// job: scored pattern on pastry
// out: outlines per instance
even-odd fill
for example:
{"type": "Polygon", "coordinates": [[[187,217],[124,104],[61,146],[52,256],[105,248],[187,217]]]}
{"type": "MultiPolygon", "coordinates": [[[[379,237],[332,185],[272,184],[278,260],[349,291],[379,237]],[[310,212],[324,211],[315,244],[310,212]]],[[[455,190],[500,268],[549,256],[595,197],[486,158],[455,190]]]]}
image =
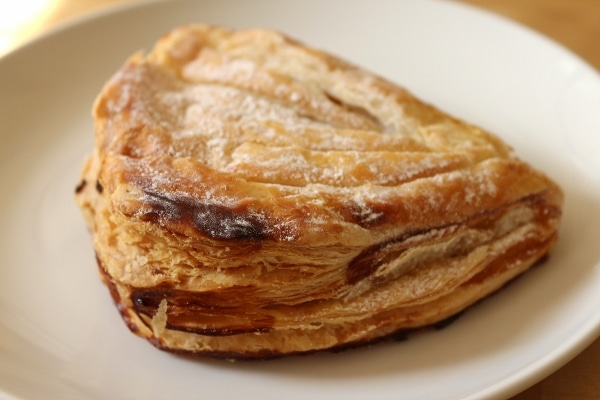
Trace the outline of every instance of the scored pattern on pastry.
{"type": "Polygon", "coordinates": [[[91,232],[101,274],[130,329],[164,350],[231,358],[266,358],[366,343],[401,331],[435,324],[454,315],[503,286],[543,257],[556,241],[563,196],[557,184],[513,155],[510,147],[490,133],[448,115],[384,79],[323,52],[305,46],[277,32],[265,30],[234,31],[214,26],[192,25],[178,28],[161,38],[148,55],[134,54],[104,87],[95,104],[95,150],[85,164],[76,197],[91,232]]]}

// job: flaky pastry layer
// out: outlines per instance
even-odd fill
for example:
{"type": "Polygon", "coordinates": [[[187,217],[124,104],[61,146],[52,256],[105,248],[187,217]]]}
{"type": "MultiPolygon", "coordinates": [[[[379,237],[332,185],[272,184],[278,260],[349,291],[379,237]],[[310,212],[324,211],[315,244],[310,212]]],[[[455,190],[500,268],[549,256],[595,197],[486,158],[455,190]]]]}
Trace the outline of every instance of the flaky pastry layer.
{"type": "Polygon", "coordinates": [[[502,287],[545,255],[556,241],[563,196],[557,184],[513,155],[511,149],[495,136],[424,103],[399,86],[326,53],[308,47],[277,32],[265,30],[234,31],[215,26],[193,25],[178,28],[161,38],[148,55],[134,54],[104,87],[95,104],[95,149],[85,164],[76,197],[91,232],[101,274],[130,329],[164,350],[229,358],[266,358],[356,345],[377,340],[397,332],[440,323],[502,287]]]}

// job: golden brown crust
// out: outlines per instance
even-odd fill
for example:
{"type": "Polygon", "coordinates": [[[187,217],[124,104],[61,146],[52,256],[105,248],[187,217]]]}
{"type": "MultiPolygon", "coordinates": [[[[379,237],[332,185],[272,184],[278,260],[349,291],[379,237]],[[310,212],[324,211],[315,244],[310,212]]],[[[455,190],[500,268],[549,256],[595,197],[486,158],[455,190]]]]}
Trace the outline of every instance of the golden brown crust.
{"type": "Polygon", "coordinates": [[[372,341],[395,332],[434,324],[458,313],[518,276],[549,251],[556,239],[563,194],[555,183],[511,154],[511,149],[496,137],[424,103],[400,87],[323,52],[311,49],[278,33],[264,30],[234,31],[212,26],[182,26],[162,38],[148,56],[134,55],[105,86],[94,107],[96,147],[85,165],[76,197],[92,233],[102,275],[131,330],[170,351],[238,358],[259,358],[316,351],[372,341]]]}

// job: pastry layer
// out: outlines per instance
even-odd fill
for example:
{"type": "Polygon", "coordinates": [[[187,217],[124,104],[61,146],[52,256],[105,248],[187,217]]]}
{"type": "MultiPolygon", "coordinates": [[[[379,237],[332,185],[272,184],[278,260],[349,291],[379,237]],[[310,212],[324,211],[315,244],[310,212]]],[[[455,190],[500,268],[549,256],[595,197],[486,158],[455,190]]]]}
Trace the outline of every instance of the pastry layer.
{"type": "Polygon", "coordinates": [[[149,55],[134,54],[104,87],[94,106],[95,149],[85,164],[76,197],[91,232],[101,274],[130,329],[161,348],[172,351],[235,358],[263,358],[343,347],[373,341],[400,331],[431,325],[442,321],[492,293],[543,257],[556,241],[562,206],[562,192],[554,182],[512,154],[511,148],[495,136],[424,103],[404,89],[369,72],[270,30],[233,31],[208,25],[181,26],[160,39],[149,55]]]}

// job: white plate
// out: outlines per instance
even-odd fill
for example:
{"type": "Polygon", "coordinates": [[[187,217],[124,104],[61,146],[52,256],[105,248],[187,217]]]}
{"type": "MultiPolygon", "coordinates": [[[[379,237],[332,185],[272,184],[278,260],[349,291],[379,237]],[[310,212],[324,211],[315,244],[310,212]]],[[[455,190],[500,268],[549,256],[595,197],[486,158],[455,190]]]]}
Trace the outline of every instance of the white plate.
{"type": "Polygon", "coordinates": [[[55,31],[0,59],[0,358],[0,398],[37,399],[163,399],[167,398],[324,399],[452,399],[505,398],[529,386],[567,362],[600,334],[600,156],[600,78],[590,67],[563,49],[536,34],[497,17],[451,2],[415,0],[347,1],[210,0],[190,2],[148,3],[88,18],[55,31]],[[405,342],[381,344],[367,349],[258,363],[229,363],[210,360],[191,361],[161,352],[129,333],[97,277],[90,241],[72,196],[82,160],[92,147],[91,103],[102,84],[131,53],[148,46],[163,33],[178,24],[196,21],[224,24],[234,27],[271,27],[338,54],[405,85],[421,97],[457,115],[496,132],[514,146],[518,153],[562,183],[567,197],[561,240],[548,262],[472,310],[446,329],[413,337],[405,342]]]}

